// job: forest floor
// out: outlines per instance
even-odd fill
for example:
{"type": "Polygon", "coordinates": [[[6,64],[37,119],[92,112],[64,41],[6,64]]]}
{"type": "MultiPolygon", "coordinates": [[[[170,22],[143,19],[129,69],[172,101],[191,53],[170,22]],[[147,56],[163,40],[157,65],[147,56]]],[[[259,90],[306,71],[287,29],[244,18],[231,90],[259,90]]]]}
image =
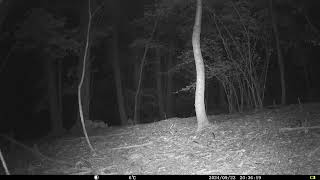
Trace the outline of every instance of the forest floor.
{"type": "Polygon", "coordinates": [[[112,127],[92,129],[87,130],[91,141],[98,155],[93,156],[83,137],[72,136],[49,140],[40,143],[28,150],[22,147],[14,153],[6,154],[8,167],[12,174],[109,174],[125,174],[129,175],[146,174],[196,174],[219,175],[274,174],[299,174],[320,175],[320,104],[313,104],[291,105],[276,109],[266,109],[256,112],[237,114],[208,116],[213,125],[207,128],[201,133],[196,134],[196,117],[184,118],[173,118],[152,123],[123,127],[112,127]],[[14,157],[15,161],[9,161],[14,157]]]}

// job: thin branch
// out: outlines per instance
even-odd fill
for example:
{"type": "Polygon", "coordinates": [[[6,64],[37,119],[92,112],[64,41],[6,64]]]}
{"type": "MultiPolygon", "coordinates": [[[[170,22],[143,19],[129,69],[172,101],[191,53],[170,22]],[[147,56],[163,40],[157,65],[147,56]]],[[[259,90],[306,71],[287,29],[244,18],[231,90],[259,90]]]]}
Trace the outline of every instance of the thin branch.
{"type": "Polygon", "coordinates": [[[10,173],[7,167],[7,165],[3,156],[1,149],[0,150],[0,157],[3,167],[5,171],[6,175],[10,175],[10,173]]]}
{"type": "Polygon", "coordinates": [[[217,21],[216,23],[216,18],[215,17],[216,17],[214,13],[214,21],[217,29],[217,30],[222,41],[224,45],[225,50],[230,60],[234,59],[231,57],[231,54],[226,42],[225,41],[225,40],[222,35],[219,27],[218,26],[217,21]]]}
{"type": "Polygon", "coordinates": [[[250,61],[250,55],[251,57],[250,53],[251,55],[250,49],[251,51],[250,44],[250,36],[249,32],[245,26],[242,20],[242,18],[239,12],[232,1],[231,2],[232,6],[239,17],[241,23],[243,27],[246,34],[247,34],[248,42],[248,57],[250,61]]]}
{"type": "Polygon", "coordinates": [[[106,1],[104,1],[101,5],[92,12],[91,17],[94,17],[97,12],[104,6],[106,1]]]}
{"type": "Polygon", "coordinates": [[[226,26],[224,24],[221,19],[219,19],[219,18],[210,8],[209,11],[213,14],[214,18],[213,18],[215,22],[215,18],[217,18],[218,22],[219,20],[220,22],[222,26],[225,30],[231,39],[233,43],[240,55],[243,61],[245,61],[244,55],[243,54],[241,50],[240,49],[238,42],[236,42],[236,41],[233,37],[233,36],[226,26]]]}

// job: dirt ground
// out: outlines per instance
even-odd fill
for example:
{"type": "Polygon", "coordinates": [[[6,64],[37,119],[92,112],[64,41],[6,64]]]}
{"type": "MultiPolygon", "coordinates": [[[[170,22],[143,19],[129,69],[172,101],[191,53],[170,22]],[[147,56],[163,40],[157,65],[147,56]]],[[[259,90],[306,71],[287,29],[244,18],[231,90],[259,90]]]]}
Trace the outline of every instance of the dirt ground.
{"type": "Polygon", "coordinates": [[[8,167],[12,174],[99,174],[103,175],[120,174],[204,174],[217,175],[228,174],[232,175],[261,174],[297,174],[320,175],[320,104],[305,104],[301,105],[292,105],[275,109],[266,109],[256,112],[228,115],[209,116],[212,125],[200,133],[196,133],[196,117],[184,118],[173,118],[153,123],[122,127],[113,127],[89,129],[88,134],[97,154],[93,156],[83,137],[71,136],[43,141],[32,148],[22,147],[16,148],[15,153],[3,154],[7,160],[8,167]]]}

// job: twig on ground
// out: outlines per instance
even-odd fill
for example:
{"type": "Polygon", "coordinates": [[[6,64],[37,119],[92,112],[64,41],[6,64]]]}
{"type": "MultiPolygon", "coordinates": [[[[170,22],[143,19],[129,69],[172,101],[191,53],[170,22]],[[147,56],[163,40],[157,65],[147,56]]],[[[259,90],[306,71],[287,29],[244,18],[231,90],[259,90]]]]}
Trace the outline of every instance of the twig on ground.
{"type": "Polygon", "coordinates": [[[153,142],[150,142],[146,143],[138,145],[126,146],[114,148],[111,149],[113,150],[126,149],[140,147],[149,145],[153,144],[153,142]]]}
{"type": "Polygon", "coordinates": [[[312,126],[310,127],[302,127],[288,128],[280,128],[279,131],[282,132],[292,131],[299,130],[314,129],[320,129],[320,126],[312,126]]]}
{"type": "Polygon", "coordinates": [[[312,157],[314,153],[315,154],[320,148],[320,146],[318,146],[318,147],[314,149],[314,150],[309,153],[308,157],[311,158],[311,155],[312,157]]]}

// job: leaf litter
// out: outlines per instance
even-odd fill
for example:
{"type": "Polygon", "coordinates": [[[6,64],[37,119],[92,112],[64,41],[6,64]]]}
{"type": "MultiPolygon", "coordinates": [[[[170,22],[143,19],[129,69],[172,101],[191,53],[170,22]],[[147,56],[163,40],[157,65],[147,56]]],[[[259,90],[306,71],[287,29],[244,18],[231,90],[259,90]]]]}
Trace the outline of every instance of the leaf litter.
{"type": "Polygon", "coordinates": [[[102,175],[121,174],[206,174],[214,175],[225,174],[235,175],[256,174],[320,174],[320,104],[291,105],[274,109],[265,109],[255,112],[208,116],[212,125],[207,128],[200,133],[196,133],[196,117],[182,118],[172,118],[152,123],[123,127],[109,127],[87,130],[91,141],[98,154],[94,157],[87,146],[85,139],[80,135],[73,135],[48,140],[38,143],[35,149],[15,151],[17,154],[7,154],[7,157],[18,157],[19,162],[8,162],[12,174],[73,174],[77,175],[88,174],[98,174],[102,175]]]}

